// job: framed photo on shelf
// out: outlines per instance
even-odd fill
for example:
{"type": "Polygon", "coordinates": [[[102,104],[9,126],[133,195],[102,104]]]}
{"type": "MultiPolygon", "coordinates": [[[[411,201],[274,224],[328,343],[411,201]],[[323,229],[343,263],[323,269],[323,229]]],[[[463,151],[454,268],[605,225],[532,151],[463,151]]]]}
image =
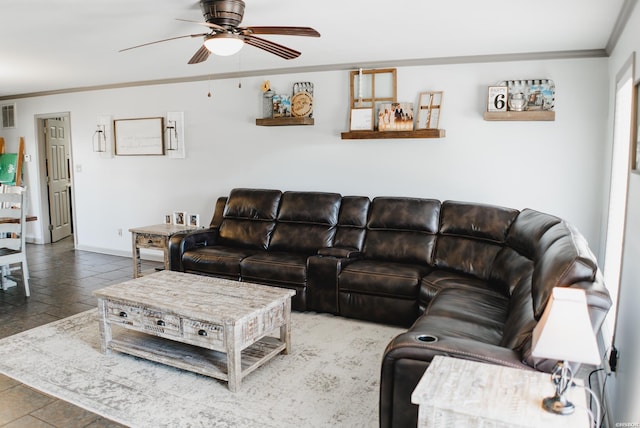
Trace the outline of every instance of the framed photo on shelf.
{"type": "Polygon", "coordinates": [[[350,131],[365,130],[373,130],[374,125],[373,122],[373,108],[352,108],[350,118],[350,131]]]}
{"type": "Polygon", "coordinates": [[[378,114],[378,131],[413,131],[413,103],[383,103],[379,105],[378,114]]]}
{"type": "Polygon", "coordinates": [[[168,224],[169,225],[173,224],[173,216],[171,214],[167,214],[166,216],[165,214],[164,224],[168,224]]]}
{"type": "Polygon", "coordinates": [[[291,99],[290,95],[277,94],[272,97],[273,105],[273,113],[272,118],[286,117],[291,117],[291,99]]]}
{"type": "Polygon", "coordinates": [[[197,228],[201,227],[200,226],[200,221],[199,214],[191,214],[189,217],[189,224],[187,225],[197,228]]]}
{"type": "Polygon", "coordinates": [[[418,119],[416,125],[416,129],[438,129],[443,95],[443,91],[435,91],[433,92],[422,92],[419,96],[418,119]]]}
{"type": "Polygon", "coordinates": [[[173,213],[173,224],[178,225],[185,226],[187,221],[187,213],[183,211],[177,211],[173,213]]]}
{"type": "Polygon", "coordinates": [[[488,90],[487,111],[492,112],[507,112],[508,90],[508,86],[489,86],[488,90]]]}

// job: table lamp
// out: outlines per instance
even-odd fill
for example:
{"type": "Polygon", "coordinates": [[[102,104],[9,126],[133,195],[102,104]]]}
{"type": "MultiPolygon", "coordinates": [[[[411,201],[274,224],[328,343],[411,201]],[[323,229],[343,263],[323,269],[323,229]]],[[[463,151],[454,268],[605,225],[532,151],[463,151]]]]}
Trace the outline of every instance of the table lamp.
{"type": "Polygon", "coordinates": [[[554,359],[558,360],[551,377],[556,389],[555,396],[543,398],[543,408],[550,412],[563,415],[568,415],[574,413],[575,407],[566,397],[566,393],[573,383],[573,374],[568,362],[593,364],[598,366],[601,362],[597,344],[588,312],[585,291],[579,288],[557,287],[552,290],[552,295],[539,321],[533,331],[532,356],[538,358],[554,359]]]}

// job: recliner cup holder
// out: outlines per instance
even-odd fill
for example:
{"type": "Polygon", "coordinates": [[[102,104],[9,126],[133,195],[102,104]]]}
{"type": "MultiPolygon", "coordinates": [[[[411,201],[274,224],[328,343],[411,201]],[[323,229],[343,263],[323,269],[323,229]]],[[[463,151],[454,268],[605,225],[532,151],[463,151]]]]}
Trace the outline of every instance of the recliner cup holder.
{"type": "Polygon", "coordinates": [[[426,334],[423,334],[416,336],[417,340],[420,340],[418,341],[429,343],[438,341],[438,338],[435,336],[426,334]]]}

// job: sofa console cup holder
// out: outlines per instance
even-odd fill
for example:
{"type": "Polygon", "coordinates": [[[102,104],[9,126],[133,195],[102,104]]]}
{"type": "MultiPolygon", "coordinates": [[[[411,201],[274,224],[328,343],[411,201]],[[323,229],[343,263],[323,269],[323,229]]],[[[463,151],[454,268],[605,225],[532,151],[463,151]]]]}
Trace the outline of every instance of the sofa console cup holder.
{"type": "Polygon", "coordinates": [[[415,337],[419,341],[427,343],[430,343],[438,341],[438,339],[436,336],[425,334],[421,334],[415,337]]]}

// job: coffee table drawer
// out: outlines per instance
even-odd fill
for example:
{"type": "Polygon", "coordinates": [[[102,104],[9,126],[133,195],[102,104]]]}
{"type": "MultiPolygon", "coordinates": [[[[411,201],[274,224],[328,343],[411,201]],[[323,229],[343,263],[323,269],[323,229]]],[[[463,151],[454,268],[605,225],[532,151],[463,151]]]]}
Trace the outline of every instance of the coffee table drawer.
{"type": "Polygon", "coordinates": [[[175,337],[179,337],[182,335],[180,317],[166,313],[162,311],[146,308],[142,312],[142,322],[145,331],[154,334],[175,337]]]}
{"type": "Polygon", "coordinates": [[[142,327],[141,315],[142,309],[139,307],[130,305],[115,301],[107,301],[107,312],[109,321],[120,325],[138,328],[142,327]]]}
{"type": "Polygon", "coordinates": [[[136,237],[136,245],[140,248],[164,248],[165,241],[165,237],[156,235],[148,234],[138,234],[136,237]]]}
{"type": "Polygon", "coordinates": [[[219,349],[224,347],[224,330],[222,325],[201,322],[187,319],[183,319],[183,338],[186,342],[208,348],[219,349]]]}

